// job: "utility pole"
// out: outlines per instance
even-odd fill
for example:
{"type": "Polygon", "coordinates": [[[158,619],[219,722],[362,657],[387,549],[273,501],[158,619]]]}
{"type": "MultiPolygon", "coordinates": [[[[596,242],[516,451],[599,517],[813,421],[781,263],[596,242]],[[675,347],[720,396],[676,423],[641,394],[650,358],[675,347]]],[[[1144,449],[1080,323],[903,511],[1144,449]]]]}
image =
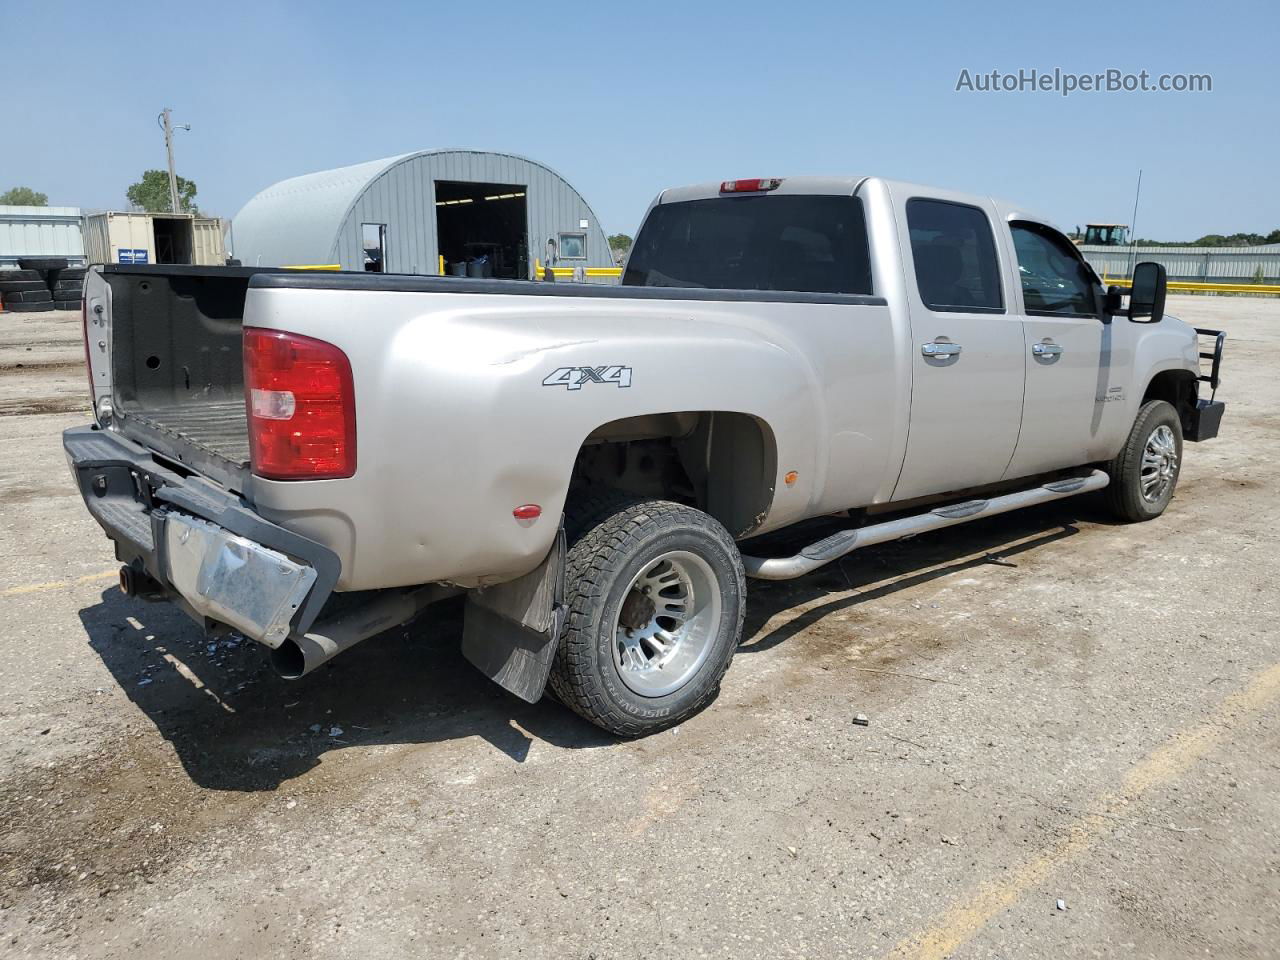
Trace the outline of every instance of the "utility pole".
{"type": "MultiPolygon", "coordinates": [[[[171,122],[171,108],[165,107],[157,118],[158,123],[163,129],[167,154],[169,183],[171,203],[171,213],[181,213],[175,168],[173,145],[173,136],[174,128],[171,122]]],[[[190,124],[182,124],[180,129],[190,130],[190,124]]]]}

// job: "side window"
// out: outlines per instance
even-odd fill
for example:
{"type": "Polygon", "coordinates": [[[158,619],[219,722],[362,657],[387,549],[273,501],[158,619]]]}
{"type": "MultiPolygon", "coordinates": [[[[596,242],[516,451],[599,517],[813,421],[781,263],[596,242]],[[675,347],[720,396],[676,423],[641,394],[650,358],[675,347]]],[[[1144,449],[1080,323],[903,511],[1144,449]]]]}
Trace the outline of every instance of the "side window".
{"type": "Polygon", "coordinates": [[[579,233],[561,233],[559,237],[559,255],[561,259],[586,259],[586,235],[579,233]]]}
{"type": "Polygon", "coordinates": [[[977,207],[945,201],[913,197],[905,205],[918,289],[923,302],[931,310],[939,312],[1004,313],[998,261],[992,229],[988,217],[977,207]]]}
{"type": "Polygon", "coordinates": [[[1096,280],[1071,243],[1055,231],[1038,224],[1015,222],[1011,226],[1026,311],[1030,315],[1096,316],[1098,307],[1094,295],[1096,280]]]}

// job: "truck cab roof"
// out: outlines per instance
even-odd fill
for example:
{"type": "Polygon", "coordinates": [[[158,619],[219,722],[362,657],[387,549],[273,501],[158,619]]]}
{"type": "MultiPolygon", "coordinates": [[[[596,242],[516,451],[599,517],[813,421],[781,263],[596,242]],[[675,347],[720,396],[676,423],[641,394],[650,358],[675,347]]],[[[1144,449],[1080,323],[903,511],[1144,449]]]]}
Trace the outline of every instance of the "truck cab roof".
{"type": "MultiPolygon", "coordinates": [[[[999,210],[1010,220],[1023,220],[1044,224],[1062,232],[1061,228],[1047,217],[997,197],[962,192],[905,181],[871,176],[807,176],[779,177],[779,184],[767,192],[778,195],[853,195],[869,185],[883,185],[895,196],[906,197],[918,195],[999,210]]],[[[658,196],[653,205],[719,198],[733,195],[721,190],[724,181],[707,181],[665,190],[658,196]]]]}

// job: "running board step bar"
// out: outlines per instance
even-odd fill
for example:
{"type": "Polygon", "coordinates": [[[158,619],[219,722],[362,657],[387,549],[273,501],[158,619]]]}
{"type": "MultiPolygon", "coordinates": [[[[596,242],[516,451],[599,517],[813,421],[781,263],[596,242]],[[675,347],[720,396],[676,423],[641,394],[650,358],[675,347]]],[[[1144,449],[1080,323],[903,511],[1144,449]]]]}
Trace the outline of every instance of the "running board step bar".
{"type": "Polygon", "coordinates": [[[768,580],[786,580],[799,577],[840,558],[859,548],[916,535],[1013,510],[1105,488],[1111,479],[1102,470],[1094,470],[1087,476],[1054,481],[1031,489],[980,500],[975,500],[938,507],[926,513],[850,530],[840,531],[804,548],[795,556],[783,558],[742,557],[746,573],[750,577],[768,580]]]}

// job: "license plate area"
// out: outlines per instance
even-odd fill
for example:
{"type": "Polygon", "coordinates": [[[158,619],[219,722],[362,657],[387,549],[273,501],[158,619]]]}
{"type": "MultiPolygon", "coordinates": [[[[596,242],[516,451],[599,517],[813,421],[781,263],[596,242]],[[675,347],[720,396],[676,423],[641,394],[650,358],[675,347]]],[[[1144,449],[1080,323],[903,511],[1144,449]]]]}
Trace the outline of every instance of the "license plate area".
{"type": "Polygon", "coordinates": [[[163,519],[163,571],[170,585],[201,615],[225,624],[274,649],[289,636],[292,621],[318,577],[315,569],[212,523],[170,510],[163,519]]]}

